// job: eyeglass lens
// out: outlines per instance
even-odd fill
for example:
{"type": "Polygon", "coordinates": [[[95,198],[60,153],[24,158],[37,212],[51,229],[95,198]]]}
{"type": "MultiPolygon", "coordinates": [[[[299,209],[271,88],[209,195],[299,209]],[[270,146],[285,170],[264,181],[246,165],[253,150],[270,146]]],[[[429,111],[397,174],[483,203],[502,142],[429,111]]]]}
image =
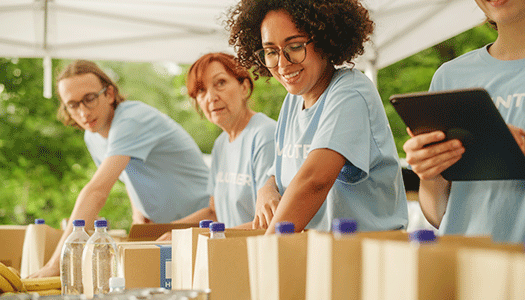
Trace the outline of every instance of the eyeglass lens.
{"type": "Polygon", "coordinates": [[[292,43],[285,46],[282,51],[276,48],[272,49],[271,48],[263,49],[259,50],[259,58],[261,62],[268,68],[272,68],[278,65],[280,53],[281,51],[286,59],[290,62],[296,64],[303,62],[306,56],[306,43],[292,43]]]}

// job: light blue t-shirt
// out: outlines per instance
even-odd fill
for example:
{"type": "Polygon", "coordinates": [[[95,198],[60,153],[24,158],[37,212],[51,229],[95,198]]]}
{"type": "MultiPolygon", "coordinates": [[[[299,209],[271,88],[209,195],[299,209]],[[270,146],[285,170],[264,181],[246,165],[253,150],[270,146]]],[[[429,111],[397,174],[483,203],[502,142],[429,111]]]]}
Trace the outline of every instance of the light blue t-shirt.
{"type": "Polygon", "coordinates": [[[309,153],[315,149],[327,148],[337,152],[346,158],[346,162],[323,204],[306,227],[329,232],[333,218],[352,218],[357,220],[360,231],[384,230],[405,228],[408,220],[407,203],[400,164],[392,134],[380,96],[371,81],[359,71],[354,69],[344,69],[336,71],[328,87],[313,106],[303,110],[303,97],[289,94],[285,98],[279,117],[276,132],[276,160],[270,174],[275,176],[280,193],[283,194],[309,153]]]}
{"type": "Polygon", "coordinates": [[[225,223],[225,227],[232,227],[253,221],[255,214],[257,191],[265,184],[269,177],[267,173],[273,163],[275,146],[274,138],[276,122],[262,113],[256,113],[250,120],[248,124],[240,134],[233,142],[229,142],[229,135],[224,132],[216,139],[212,152],[212,161],[208,189],[209,193],[214,196],[215,209],[218,221],[225,223]]]}
{"type": "MultiPolygon", "coordinates": [[[[440,227],[440,234],[491,235],[495,241],[523,242],[525,235],[525,180],[501,180],[499,181],[486,181],[452,182],[451,190],[447,208],[440,227]]],[[[442,65],[436,72],[433,78],[430,90],[434,91],[441,90],[482,87],[487,90],[506,123],[525,129],[525,59],[509,61],[497,60],[488,53],[487,46],[470,52],[442,65]]]]}
{"type": "Polygon", "coordinates": [[[84,138],[89,151],[95,163],[98,167],[105,158],[116,155],[122,155],[132,157],[119,178],[125,185],[136,208],[146,217],[157,223],[166,223],[186,216],[208,205],[209,195],[206,190],[208,175],[208,169],[203,160],[201,151],[188,133],[178,124],[166,115],[154,108],[139,101],[124,101],[117,106],[107,140],[100,135],[86,130],[84,138]]]}

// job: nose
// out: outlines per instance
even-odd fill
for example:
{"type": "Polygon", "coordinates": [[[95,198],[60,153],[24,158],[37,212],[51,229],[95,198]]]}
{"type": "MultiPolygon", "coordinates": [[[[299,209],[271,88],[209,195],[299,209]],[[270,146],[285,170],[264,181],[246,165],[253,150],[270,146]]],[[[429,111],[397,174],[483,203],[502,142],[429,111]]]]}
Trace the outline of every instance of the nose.
{"type": "Polygon", "coordinates": [[[291,64],[292,64],[286,57],[283,50],[281,50],[278,59],[278,67],[282,68],[291,64]]]}
{"type": "Polygon", "coordinates": [[[90,111],[84,104],[84,103],[81,102],[79,105],[78,110],[78,114],[82,117],[86,116],[88,115],[90,111]]]}
{"type": "Polygon", "coordinates": [[[218,94],[215,90],[214,88],[209,88],[206,95],[205,100],[207,102],[213,102],[217,100],[217,96],[218,94]]]}

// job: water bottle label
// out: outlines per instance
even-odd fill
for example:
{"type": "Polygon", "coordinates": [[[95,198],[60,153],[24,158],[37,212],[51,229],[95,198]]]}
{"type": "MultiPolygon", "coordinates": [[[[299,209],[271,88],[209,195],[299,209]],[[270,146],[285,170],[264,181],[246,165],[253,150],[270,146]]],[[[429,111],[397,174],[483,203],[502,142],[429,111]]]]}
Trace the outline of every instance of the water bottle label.
{"type": "Polygon", "coordinates": [[[160,248],[160,286],[167,289],[171,289],[172,283],[172,273],[171,269],[172,255],[172,245],[158,245],[160,248]]]}

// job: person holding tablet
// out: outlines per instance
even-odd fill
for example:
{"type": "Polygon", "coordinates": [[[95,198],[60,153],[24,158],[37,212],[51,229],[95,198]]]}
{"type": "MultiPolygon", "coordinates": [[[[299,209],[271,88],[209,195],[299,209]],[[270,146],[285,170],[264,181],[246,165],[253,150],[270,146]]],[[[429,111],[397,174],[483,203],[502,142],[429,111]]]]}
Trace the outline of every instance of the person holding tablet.
{"type": "MultiPolygon", "coordinates": [[[[415,136],[408,130],[411,137],[404,145],[408,163],[420,178],[419,200],[423,212],[428,221],[440,230],[440,234],[491,235],[495,241],[523,242],[525,235],[525,180],[471,181],[448,182],[440,174],[460,159],[465,149],[459,140],[451,140],[444,142],[445,134],[439,131],[415,136]]],[[[481,87],[487,90],[521,149],[525,153],[525,59],[525,1],[521,0],[493,1],[485,0],[475,0],[486,15],[488,20],[498,32],[498,36],[494,43],[470,52],[442,65],[435,73],[430,87],[431,91],[481,87]]]]}
{"type": "Polygon", "coordinates": [[[232,9],[228,22],[230,40],[242,65],[253,70],[255,75],[272,76],[283,85],[288,92],[281,109],[277,124],[275,158],[268,182],[258,191],[255,217],[253,223],[254,228],[267,228],[266,234],[274,233],[276,223],[284,221],[294,222],[296,232],[307,228],[328,231],[334,218],[354,218],[362,231],[402,229],[406,227],[408,218],[407,205],[400,164],[393,138],[382,102],[372,82],[361,72],[351,67],[336,69],[336,65],[351,64],[352,59],[363,53],[364,45],[373,30],[373,23],[369,18],[369,13],[358,1],[342,0],[242,0],[232,9]]]}

